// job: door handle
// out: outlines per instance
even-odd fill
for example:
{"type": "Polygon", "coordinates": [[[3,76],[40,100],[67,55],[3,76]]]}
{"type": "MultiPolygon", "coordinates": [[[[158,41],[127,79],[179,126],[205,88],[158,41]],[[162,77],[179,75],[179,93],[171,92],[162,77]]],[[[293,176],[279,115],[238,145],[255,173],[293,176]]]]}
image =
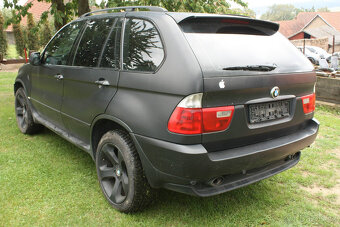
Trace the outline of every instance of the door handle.
{"type": "Polygon", "coordinates": [[[59,74],[55,75],[54,78],[56,78],[58,80],[62,80],[64,78],[63,75],[59,74]]]}
{"type": "Polygon", "coordinates": [[[109,81],[108,81],[104,79],[103,80],[99,79],[100,80],[95,81],[95,85],[96,84],[100,86],[109,86],[110,85],[109,81]]]}

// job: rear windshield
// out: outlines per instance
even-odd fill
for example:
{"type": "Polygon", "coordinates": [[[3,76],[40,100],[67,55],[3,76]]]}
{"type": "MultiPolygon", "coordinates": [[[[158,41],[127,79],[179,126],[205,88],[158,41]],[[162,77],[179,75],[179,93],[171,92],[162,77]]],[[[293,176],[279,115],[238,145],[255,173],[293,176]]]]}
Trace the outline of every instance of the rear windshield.
{"type": "Polygon", "coordinates": [[[236,75],[234,74],[242,75],[272,73],[282,73],[312,71],[313,67],[306,57],[273,27],[273,24],[265,22],[262,24],[251,24],[244,20],[236,21],[238,20],[223,19],[218,21],[214,20],[208,21],[200,21],[196,20],[182,23],[180,25],[200,64],[206,76],[236,75]],[[264,65],[275,66],[274,70],[265,72],[261,71],[233,70],[224,70],[227,68],[251,66],[257,65],[264,65]]]}

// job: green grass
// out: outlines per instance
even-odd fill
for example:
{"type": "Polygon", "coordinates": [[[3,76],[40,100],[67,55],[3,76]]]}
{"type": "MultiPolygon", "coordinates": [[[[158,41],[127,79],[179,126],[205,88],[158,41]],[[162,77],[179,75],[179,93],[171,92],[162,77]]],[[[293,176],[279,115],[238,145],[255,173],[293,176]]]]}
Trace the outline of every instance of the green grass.
{"type": "Polygon", "coordinates": [[[7,59],[15,59],[19,58],[19,54],[17,53],[16,48],[14,44],[9,44],[11,45],[8,45],[7,53],[5,57],[7,59]]]}
{"type": "Polygon", "coordinates": [[[121,214],[110,207],[102,195],[96,177],[95,166],[90,156],[48,130],[38,135],[30,136],[21,134],[16,125],[13,103],[14,99],[12,90],[15,73],[0,73],[0,226],[63,226],[68,225],[75,226],[236,226],[258,226],[262,225],[279,226],[340,226],[340,206],[335,203],[336,195],[311,194],[302,189],[302,186],[309,187],[315,186],[332,189],[339,179],[340,117],[337,110],[330,110],[323,106],[317,108],[316,116],[321,123],[320,133],[316,142],[310,148],[303,150],[301,161],[296,167],[270,178],[246,187],[216,196],[208,198],[198,198],[164,190],[160,191],[158,200],[149,208],[141,213],[130,215],[121,214]]]}

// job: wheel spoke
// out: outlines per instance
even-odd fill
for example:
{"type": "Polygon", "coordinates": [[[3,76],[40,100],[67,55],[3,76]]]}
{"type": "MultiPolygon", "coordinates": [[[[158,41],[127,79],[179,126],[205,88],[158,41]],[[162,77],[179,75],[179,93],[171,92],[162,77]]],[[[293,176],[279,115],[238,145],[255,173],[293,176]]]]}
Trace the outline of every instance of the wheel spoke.
{"type": "Polygon", "coordinates": [[[23,116],[23,108],[21,107],[17,107],[16,110],[18,116],[23,116]]]}
{"type": "Polygon", "coordinates": [[[20,106],[23,107],[25,102],[24,101],[23,97],[20,95],[17,96],[17,101],[18,101],[20,106]]]}
{"type": "Polygon", "coordinates": [[[121,195],[122,183],[120,180],[116,179],[115,183],[114,184],[112,192],[110,196],[110,199],[116,203],[120,203],[124,201],[125,198],[126,197],[121,195]]]}
{"type": "Polygon", "coordinates": [[[27,124],[27,121],[25,117],[22,117],[21,122],[20,123],[22,128],[25,128],[27,124]]]}
{"type": "Polygon", "coordinates": [[[121,153],[122,152],[118,152],[118,162],[120,166],[121,166],[124,161],[123,157],[121,153]]]}
{"type": "Polygon", "coordinates": [[[129,182],[127,174],[124,172],[122,174],[122,187],[125,195],[127,196],[127,195],[129,191],[129,182]]]}
{"type": "Polygon", "coordinates": [[[28,115],[27,108],[23,116],[25,120],[26,122],[28,118],[28,115]]]}
{"type": "Polygon", "coordinates": [[[100,167],[100,173],[101,179],[110,178],[114,178],[115,174],[114,176],[114,168],[112,167],[102,166],[104,167],[100,167]]]}
{"type": "Polygon", "coordinates": [[[103,152],[105,155],[109,160],[112,164],[118,164],[118,158],[114,151],[114,148],[113,147],[108,145],[107,143],[106,145],[104,145],[103,149],[102,147],[103,152]]]}

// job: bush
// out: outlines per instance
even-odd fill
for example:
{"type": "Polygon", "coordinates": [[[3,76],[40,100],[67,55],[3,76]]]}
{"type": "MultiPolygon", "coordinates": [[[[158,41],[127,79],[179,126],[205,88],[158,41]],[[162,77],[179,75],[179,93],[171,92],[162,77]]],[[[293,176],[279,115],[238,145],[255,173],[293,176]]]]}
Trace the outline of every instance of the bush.
{"type": "Polygon", "coordinates": [[[6,55],[7,51],[7,46],[8,48],[6,33],[4,31],[4,19],[0,10],[0,53],[4,56],[6,55]]]}
{"type": "Polygon", "coordinates": [[[13,29],[15,40],[16,45],[16,49],[18,53],[20,56],[24,56],[24,48],[26,47],[23,33],[22,29],[20,25],[21,24],[13,24],[13,29]]]}
{"type": "Polygon", "coordinates": [[[26,30],[27,36],[27,46],[29,50],[33,50],[37,51],[39,48],[39,43],[38,30],[35,24],[33,17],[31,13],[28,14],[27,27],[27,32],[26,30]]]}
{"type": "Polygon", "coordinates": [[[44,46],[43,47],[48,43],[52,36],[50,27],[48,21],[46,20],[43,24],[40,29],[41,29],[39,33],[40,33],[40,46],[44,46]]]}

